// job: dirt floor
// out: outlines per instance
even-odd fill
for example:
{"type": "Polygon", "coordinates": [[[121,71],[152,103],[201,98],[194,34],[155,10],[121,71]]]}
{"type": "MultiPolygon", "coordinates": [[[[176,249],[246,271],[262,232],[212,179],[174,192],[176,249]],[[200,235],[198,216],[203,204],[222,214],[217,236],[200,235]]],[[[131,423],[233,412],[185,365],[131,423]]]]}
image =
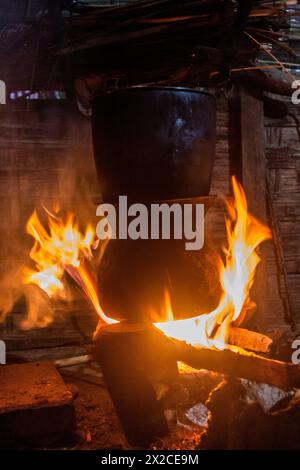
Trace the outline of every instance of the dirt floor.
{"type": "MultiPolygon", "coordinates": [[[[74,394],[77,423],[77,434],[74,445],[68,446],[63,448],[84,449],[133,449],[127,442],[112,403],[104,382],[99,373],[94,375],[83,373],[91,370],[91,366],[75,370],[72,367],[61,371],[63,378],[74,394]]],[[[169,435],[152,443],[148,449],[161,450],[181,450],[191,450],[198,446],[205,427],[198,424],[202,422],[197,417],[198,404],[205,402],[211,390],[220,380],[220,376],[206,371],[194,372],[185,368],[180,374],[182,385],[180,394],[176,407],[166,410],[166,414],[170,431],[169,435]],[[196,409],[196,418],[194,415],[196,409]]]]}

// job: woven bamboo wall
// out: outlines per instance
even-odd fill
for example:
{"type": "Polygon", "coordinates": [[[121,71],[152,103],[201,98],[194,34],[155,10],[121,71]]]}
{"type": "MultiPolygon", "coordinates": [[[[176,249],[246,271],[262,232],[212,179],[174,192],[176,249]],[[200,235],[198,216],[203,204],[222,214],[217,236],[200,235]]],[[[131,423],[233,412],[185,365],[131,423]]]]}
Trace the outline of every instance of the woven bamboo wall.
{"type": "Polygon", "coordinates": [[[276,218],[279,225],[284,258],[288,281],[288,287],[293,313],[299,326],[300,323],[300,145],[299,134],[297,130],[295,118],[300,122],[300,105],[293,105],[289,99],[286,100],[291,115],[282,120],[265,118],[265,132],[266,154],[268,172],[276,218]]]}

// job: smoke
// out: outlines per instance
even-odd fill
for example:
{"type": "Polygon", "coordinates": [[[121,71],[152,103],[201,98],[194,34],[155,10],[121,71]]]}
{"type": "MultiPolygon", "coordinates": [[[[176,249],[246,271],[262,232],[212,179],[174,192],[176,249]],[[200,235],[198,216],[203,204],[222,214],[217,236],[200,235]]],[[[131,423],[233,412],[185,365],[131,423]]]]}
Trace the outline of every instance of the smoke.
{"type": "Polygon", "coordinates": [[[36,268],[29,255],[35,240],[26,233],[26,224],[33,211],[37,211],[42,223],[47,227],[47,211],[63,216],[72,211],[82,231],[88,223],[95,227],[95,204],[100,202],[98,183],[94,163],[91,136],[90,121],[83,117],[67,103],[28,103],[21,110],[17,110],[8,120],[10,136],[17,143],[14,149],[0,149],[1,172],[0,177],[0,216],[2,221],[0,236],[0,323],[5,323],[11,314],[16,318],[20,329],[43,328],[61,318],[62,313],[67,315],[72,306],[71,300],[75,301],[83,296],[66,275],[63,280],[65,290],[52,299],[36,285],[24,283],[24,271],[36,268]],[[22,140],[19,132],[22,128],[22,140]]]}
{"type": "Polygon", "coordinates": [[[3,273],[0,279],[0,323],[5,321],[6,317],[12,310],[14,306],[21,298],[24,292],[24,287],[22,284],[21,279],[20,266],[12,268],[5,273],[3,273]]]}

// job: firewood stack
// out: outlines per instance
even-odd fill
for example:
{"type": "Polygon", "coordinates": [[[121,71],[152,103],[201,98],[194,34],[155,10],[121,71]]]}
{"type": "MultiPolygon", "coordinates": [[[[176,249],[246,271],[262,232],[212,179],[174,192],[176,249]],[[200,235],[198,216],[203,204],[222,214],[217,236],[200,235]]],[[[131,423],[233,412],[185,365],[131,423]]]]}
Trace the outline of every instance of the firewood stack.
{"type": "MultiPolygon", "coordinates": [[[[164,410],[170,408],[170,396],[173,408],[180,406],[182,398],[180,391],[187,375],[178,373],[178,363],[184,363],[191,367],[193,371],[205,369],[224,374],[228,378],[218,385],[205,403],[212,416],[202,445],[208,449],[234,448],[250,448],[258,441],[250,430],[243,443],[239,429],[248,429],[247,420],[252,423],[252,428],[256,431],[255,419],[251,419],[251,410],[255,411],[257,422],[263,425],[260,435],[263,439],[260,448],[264,446],[277,448],[273,438],[277,425],[281,426],[281,432],[287,441],[290,433],[284,431],[285,424],[297,417],[300,409],[298,395],[295,391],[300,387],[300,366],[264,357],[242,349],[237,350],[229,347],[222,351],[206,348],[192,346],[180,341],[169,338],[152,326],[141,323],[137,324],[123,322],[101,328],[95,338],[94,357],[99,362],[113,402],[128,440],[133,445],[146,446],[156,438],[164,436],[168,431],[168,425],[164,410]],[[167,391],[160,397],[162,385],[167,391]],[[233,443],[231,433],[235,436],[233,443]]],[[[249,349],[254,343],[258,349],[262,338],[258,333],[256,344],[254,340],[255,332],[249,332],[249,343],[247,343],[247,332],[241,335],[245,344],[249,349]]],[[[298,431],[290,444],[292,448],[300,434],[296,424],[293,429],[298,431]]],[[[290,446],[286,441],[283,446],[290,446]]]]}
{"type": "Polygon", "coordinates": [[[233,450],[266,450],[299,449],[300,428],[299,424],[300,410],[299,392],[290,391],[285,393],[282,390],[265,385],[232,378],[228,378],[219,383],[211,392],[206,402],[207,407],[211,413],[207,427],[201,439],[201,449],[212,450],[220,449],[233,450]]]}

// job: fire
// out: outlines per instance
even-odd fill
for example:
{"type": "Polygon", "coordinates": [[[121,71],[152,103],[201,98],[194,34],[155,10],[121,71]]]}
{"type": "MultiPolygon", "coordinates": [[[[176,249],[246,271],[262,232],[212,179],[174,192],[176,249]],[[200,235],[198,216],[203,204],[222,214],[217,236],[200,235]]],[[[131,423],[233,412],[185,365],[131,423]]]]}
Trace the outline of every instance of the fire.
{"type": "Polygon", "coordinates": [[[34,238],[34,244],[30,252],[30,256],[35,264],[35,269],[24,268],[23,273],[23,284],[34,284],[41,288],[50,297],[63,297],[65,292],[65,286],[63,277],[66,271],[81,287],[95,310],[103,322],[109,322],[110,320],[104,313],[99,302],[95,286],[91,277],[84,264],[84,259],[92,259],[92,248],[95,238],[95,234],[93,228],[88,225],[84,233],[81,232],[74,218],[74,214],[69,213],[65,221],[46,210],[48,218],[48,232],[43,226],[35,210],[27,222],[26,229],[27,233],[34,238]]]}
{"type": "MultiPolygon", "coordinates": [[[[248,213],[246,196],[241,185],[232,177],[232,184],[234,197],[233,201],[227,201],[227,214],[225,219],[227,236],[227,245],[224,249],[224,260],[220,259],[220,279],[223,292],[219,304],[215,310],[209,313],[189,319],[173,321],[173,320],[155,325],[169,336],[186,341],[191,344],[224,349],[227,344],[228,328],[231,323],[238,327],[243,321],[246,312],[251,305],[250,291],[254,281],[255,272],[260,259],[257,248],[263,241],[272,238],[270,229],[248,213]]],[[[168,300],[165,307],[169,313],[171,305],[168,300]]],[[[170,299],[167,294],[166,299],[170,299]]]]}
{"type": "MultiPolygon", "coordinates": [[[[271,238],[271,230],[248,212],[246,197],[242,187],[233,176],[232,181],[234,199],[226,202],[227,214],[225,219],[227,238],[227,246],[223,248],[223,256],[219,261],[219,269],[222,292],[218,307],[213,311],[190,319],[178,320],[173,320],[172,305],[170,292],[166,289],[164,299],[164,307],[166,322],[155,324],[159,329],[169,336],[177,339],[184,340],[190,344],[223,349],[227,346],[228,329],[231,324],[238,326],[242,323],[247,312],[253,303],[250,298],[250,293],[254,280],[255,272],[260,259],[257,248],[263,241],[271,238]]],[[[27,222],[26,230],[35,240],[30,256],[36,265],[34,270],[25,269],[23,280],[25,284],[36,284],[51,297],[62,294],[65,288],[63,276],[66,271],[80,286],[100,318],[98,329],[105,323],[114,323],[115,321],[106,316],[100,305],[96,287],[91,276],[84,263],[85,258],[91,259],[95,233],[91,226],[86,227],[85,233],[81,233],[73,215],[69,214],[65,221],[47,211],[49,231],[47,231],[40,221],[35,211],[27,222]]]]}

